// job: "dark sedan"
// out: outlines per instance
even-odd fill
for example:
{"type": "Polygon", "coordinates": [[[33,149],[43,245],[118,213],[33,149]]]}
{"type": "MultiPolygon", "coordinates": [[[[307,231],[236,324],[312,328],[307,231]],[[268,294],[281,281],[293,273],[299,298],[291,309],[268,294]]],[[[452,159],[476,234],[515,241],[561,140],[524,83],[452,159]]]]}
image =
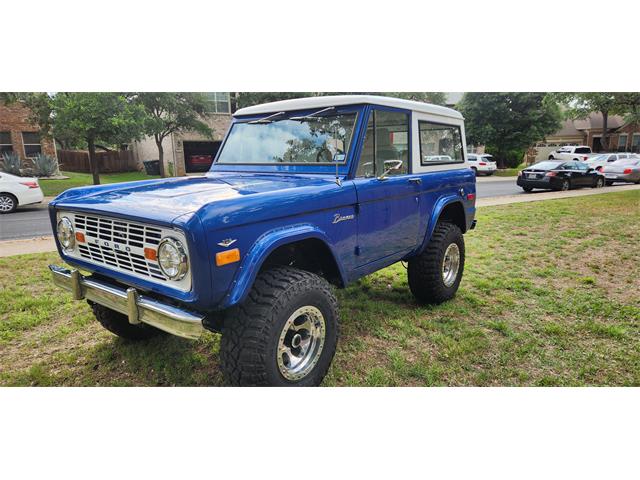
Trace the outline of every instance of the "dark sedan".
{"type": "Polygon", "coordinates": [[[586,163],[577,161],[566,161],[551,160],[539,162],[519,172],[517,180],[517,185],[523,188],[524,192],[530,192],[534,189],[553,190],[569,190],[573,188],[588,187],[599,188],[605,186],[605,179],[604,175],[590,167],[586,163]]]}

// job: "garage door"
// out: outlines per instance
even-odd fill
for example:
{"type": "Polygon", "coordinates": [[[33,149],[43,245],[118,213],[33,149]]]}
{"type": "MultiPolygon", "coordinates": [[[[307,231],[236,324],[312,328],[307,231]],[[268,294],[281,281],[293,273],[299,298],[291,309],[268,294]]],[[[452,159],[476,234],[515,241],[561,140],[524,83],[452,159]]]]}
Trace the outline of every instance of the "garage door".
{"type": "Polygon", "coordinates": [[[204,172],[208,171],[219,148],[220,148],[221,142],[207,141],[184,141],[183,143],[186,173],[199,172],[204,172]]]}

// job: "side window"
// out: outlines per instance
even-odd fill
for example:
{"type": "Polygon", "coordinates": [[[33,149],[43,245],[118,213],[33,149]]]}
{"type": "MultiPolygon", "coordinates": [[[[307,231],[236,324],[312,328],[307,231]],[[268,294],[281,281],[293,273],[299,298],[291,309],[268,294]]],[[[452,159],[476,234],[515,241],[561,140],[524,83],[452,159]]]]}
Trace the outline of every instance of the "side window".
{"type": "Polygon", "coordinates": [[[579,162],[575,164],[577,169],[583,171],[587,171],[589,167],[588,166],[588,165],[584,163],[579,162]]]}
{"type": "Polygon", "coordinates": [[[425,121],[419,121],[420,157],[420,161],[422,166],[451,163],[461,163],[464,161],[462,151],[462,142],[460,130],[459,126],[446,125],[425,121]]]}
{"type": "Polygon", "coordinates": [[[616,155],[610,155],[607,160],[607,162],[612,162],[616,161],[617,158],[616,155]]]}
{"type": "Polygon", "coordinates": [[[477,160],[476,156],[474,155],[468,155],[467,158],[468,161],[471,162],[476,162],[477,160]]]}
{"type": "Polygon", "coordinates": [[[363,148],[361,153],[356,176],[368,178],[382,175],[389,167],[385,165],[385,161],[396,160],[402,160],[403,164],[400,169],[391,171],[388,176],[407,174],[409,159],[409,114],[392,111],[374,110],[370,116],[367,126],[363,148]]]}

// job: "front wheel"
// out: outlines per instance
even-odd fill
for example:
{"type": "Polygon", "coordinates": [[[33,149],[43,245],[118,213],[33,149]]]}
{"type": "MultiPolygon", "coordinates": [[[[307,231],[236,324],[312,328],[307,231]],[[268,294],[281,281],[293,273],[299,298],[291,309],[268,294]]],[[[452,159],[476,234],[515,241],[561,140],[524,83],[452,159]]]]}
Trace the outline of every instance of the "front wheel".
{"type": "Polygon", "coordinates": [[[454,297],[458,289],[463,274],[465,255],[465,248],[463,234],[458,226],[450,223],[439,223],[436,227],[426,248],[421,254],[410,259],[408,265],[408,280],[410,289],[415,298],[420,302],[430,304],[439,304],[454,297]]]}
{"type": "Polygon", "coordinates": [[[259,274],[246,300],[226,313],[220,348],[221,367],[227,383],[240,386],[316,386],[321,383],[327,372],[336,350],[338,333],[338,314],[337,301],[328,282],[319,276],[309,272],[289,267],[276,267],[259,274]]]}
{"type": "Polygon", "coordinates": [[[598,177],[593,186],[593,188],[600,188],[604,187],[605,183],[604,179],[602,177],[598,177]]]}

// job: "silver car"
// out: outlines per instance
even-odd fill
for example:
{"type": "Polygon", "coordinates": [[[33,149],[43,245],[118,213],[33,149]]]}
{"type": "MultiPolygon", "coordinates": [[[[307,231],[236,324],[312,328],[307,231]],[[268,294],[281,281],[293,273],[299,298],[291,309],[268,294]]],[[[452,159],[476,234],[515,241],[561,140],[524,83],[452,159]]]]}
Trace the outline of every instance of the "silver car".
{"type": "Polygon", "coordinates": [[[640,184],[640,158],[629,158],[610,163],[603,167],[601,171],[605,176],[606,185],[611,185],[616,182],[620,182],[640,184]]]}
{"type": "Polygon", "coordinates": [[[594,169],[600,171],[605,165],[613,163],[623,159],[632,158],[636,158],[640,159],[636,154],[630,153],[606,153],[602,154],[599,154],[592,157],[585,161],[589,166],[589,167],[594,169]]]}

